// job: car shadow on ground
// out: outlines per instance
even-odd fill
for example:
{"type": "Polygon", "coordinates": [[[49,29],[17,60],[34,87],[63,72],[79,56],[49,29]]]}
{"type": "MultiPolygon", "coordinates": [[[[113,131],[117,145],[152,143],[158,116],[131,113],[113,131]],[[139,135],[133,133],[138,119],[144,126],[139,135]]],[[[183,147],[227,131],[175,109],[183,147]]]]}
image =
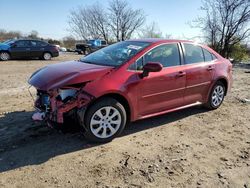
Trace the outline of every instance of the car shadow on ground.
{"type": "MultiPolygon", "coordinates": [[[[77,129],[64,132],[50,128],[41,123],[33,122],[31,119],[32,112],[21,111],[23,112],[13,112],[0,117],[0,172],[3,172],[30,165],[37,165],[43,163],[56,156],[95,147],[100,147],[100,144],[92,144],[87,141],[77,129]]],[[[149,129],[168,124],[186,117],[206,112],[205,108],[197,107],[190,108],[164,115],[135,122],[126,127],[121,137],[149,129]]]]}

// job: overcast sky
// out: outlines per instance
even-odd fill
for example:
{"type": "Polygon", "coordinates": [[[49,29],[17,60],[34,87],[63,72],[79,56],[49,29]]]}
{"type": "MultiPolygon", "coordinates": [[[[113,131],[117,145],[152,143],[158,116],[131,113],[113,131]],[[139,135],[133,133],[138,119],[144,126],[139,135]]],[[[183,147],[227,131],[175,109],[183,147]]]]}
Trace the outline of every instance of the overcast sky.
{"type": "MultiPolygon", "coordinates": [[[[38,31],[40,36],[45,37],[60,39],[70,34],[68,30],[68,18],[70,10],[76,8],[80,5],[84,6],[93,4],[97,2],[106,7],[110,1],[106,0],[53,0],[1,0],[0,9],[0,29],[11,30],[18,30],[27,35],[32,30],[38,31]]],[[[194,37],[200,36],[200,30],[191,28],[188,23],[203,13],[200,10],[201,0],[128,0],[132,7],[136,9],[143,9],[147,17],[147,23],[155,21],[163,34],[171,34],[175,38],[187,38],[191,39],[194,37]]]]}

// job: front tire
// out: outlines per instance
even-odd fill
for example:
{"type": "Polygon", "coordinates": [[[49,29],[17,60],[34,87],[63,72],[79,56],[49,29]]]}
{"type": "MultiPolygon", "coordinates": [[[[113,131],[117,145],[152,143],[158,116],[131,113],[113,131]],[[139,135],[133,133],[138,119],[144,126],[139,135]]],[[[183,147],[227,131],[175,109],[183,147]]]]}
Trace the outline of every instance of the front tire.
{"type": "Polygon", "coordinates": [[[209,97],[208,101],[205,106],[209,109],[213,110],[219,108],[223,101],[225,96],[226,90],[225,86],[222,82],[218,81],[219,82],[216,82],[211,91],[209,97]]]}
{"type": "Polygon", "coordinates": [[[93,142],[102,143],[108,142],[115,138],[116,137],[122,132],[125,127],[127,119],[125,108],[124,109],[123,105],[116,100],[112,98],[105,98],[92,105],[86,113],[84,127],[85,128],[84,135],[87,139],[93,142]]]}
{"type": "Polygon", "coordinates": [[[7,52],[0,52],[0,60],[5,61],[6,61],[10,59],[10,54],[7,52]]]}

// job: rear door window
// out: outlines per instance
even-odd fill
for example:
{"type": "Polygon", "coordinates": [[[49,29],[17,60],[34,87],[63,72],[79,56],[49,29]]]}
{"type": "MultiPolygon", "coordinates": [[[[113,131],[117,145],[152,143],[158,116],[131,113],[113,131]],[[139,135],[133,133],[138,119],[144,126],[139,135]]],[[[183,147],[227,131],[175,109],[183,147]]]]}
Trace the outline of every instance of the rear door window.
{"type": "Polygon", "coordinates": [[[31,46],[33,47],[37,47],[37,42],[35,41],[31,41],[31,46]]]}
{"type": "Polygon", "coordinates": [[[47,43],[40,41],[31,41],[32,46],[35,47],[42,47],[47,46],[47,43]]]}
{"type": "Polygon", "coordinates": [[[36,41],[37,46],[40,47],[44,47],[48,45],[46,42],[38,41],[36,41]]]}
{"type": "Polygon", "coordinates": [[[191,64],[195,63],[204,62],[204,58],[202,48],[199,46],[198,46],[191,44],[184,43],[185,55],[185,63],[187,64],[191,64]]]}

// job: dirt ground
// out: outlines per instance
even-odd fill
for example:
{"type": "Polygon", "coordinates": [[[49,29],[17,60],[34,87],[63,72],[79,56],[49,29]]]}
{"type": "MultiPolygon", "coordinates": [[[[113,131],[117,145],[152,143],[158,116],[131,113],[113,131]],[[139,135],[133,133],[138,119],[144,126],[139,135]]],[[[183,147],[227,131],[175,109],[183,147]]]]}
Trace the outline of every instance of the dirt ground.
{"type": "Polygon", "coordinates": [[[49,64],[73,59],[77,60],[81,56],[65,54],[50,61],[30,60],[24,60],[4,62],[0,62],[0,187],[106,187],[230,187],[250,188],[250,104],[242,99],[250,99],[250,65],[239,65],[234,67],[234,84],[231,92],[226,98],[223,104],[218,110],[208,111],[199,106],[157,117],[136,122],[127,127],[123,134],[109,143],[102,145],[89,144],[79,132],[73,132],[63,133],[57,130],[51,129],[40,123],[32,122],[31,117],[33,109],[32,100],[29,94],[27,80],[34,70],[49,64]]]}

